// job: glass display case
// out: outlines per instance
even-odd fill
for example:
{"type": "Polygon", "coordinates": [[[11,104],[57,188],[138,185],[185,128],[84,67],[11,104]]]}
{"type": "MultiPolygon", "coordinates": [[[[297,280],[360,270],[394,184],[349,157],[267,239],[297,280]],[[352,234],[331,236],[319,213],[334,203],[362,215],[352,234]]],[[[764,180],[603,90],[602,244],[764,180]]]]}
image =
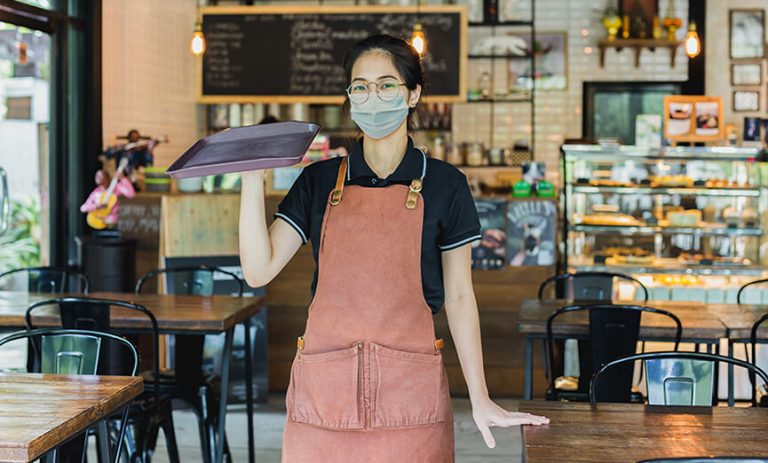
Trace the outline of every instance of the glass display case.
{"type": "Polygon", "coordinates": [[[734,302],[740,285],[765,275],[766,254],[764,232],[766,225],[766,196],[764,163],[755,161],[760,151],[752,148],[710,147],[682,147],[658,149],[630,146],[563,145],[561,158],[563,247],[561,254],[563,267],[569,271],[611,271],[633,275],[646,284],[654,300],[691,300],[714,303],[734,302]]]}

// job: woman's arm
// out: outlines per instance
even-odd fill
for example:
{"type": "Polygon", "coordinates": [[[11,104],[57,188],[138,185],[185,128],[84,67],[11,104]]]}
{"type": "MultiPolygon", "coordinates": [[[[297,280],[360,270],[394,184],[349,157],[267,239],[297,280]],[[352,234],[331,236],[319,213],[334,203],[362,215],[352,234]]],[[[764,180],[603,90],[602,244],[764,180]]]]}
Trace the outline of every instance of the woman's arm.
{"type": "Polygon", "coordinates": [[[538,425],[548,423],[549,419],[524,413],[508,412],[490,400],[484,374],[478,311],[472,284],[471,261],[471,245],[467,244],[458,248],[442,253],[443,275],[445,294],[445,308],[449,326],[468,389],[473,411],[473,417],[488,447],[495,448],[495,441],[488,427],[494,426],[505,427],[526,424],[538,425]]]}
{"type": "Polygon", "coordinates": [[[283,220],[275,220],[268,229],[266,223],[264,182],[264,170],[242,173],[242,181],[239,231],[239,245],[241,265],[246,282],[253,287],[263,286],[270,282],[285,266],[302,244],[302,239],[295,230],[283,220]]]}

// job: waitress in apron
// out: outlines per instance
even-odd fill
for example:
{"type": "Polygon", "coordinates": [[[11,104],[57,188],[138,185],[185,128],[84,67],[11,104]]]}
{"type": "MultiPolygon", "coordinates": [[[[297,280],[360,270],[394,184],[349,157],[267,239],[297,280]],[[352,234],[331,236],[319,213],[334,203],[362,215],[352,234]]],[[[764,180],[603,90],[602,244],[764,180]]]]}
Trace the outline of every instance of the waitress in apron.
{"type": "Polygon", "coordinates": [[[471,400],[473,417],[488,447],[496,446],[489,427],[546,424],[547,418],[505,410],[490,400],[484,376],[477,307],[471,280],[471,242],[481,238],[479,221],[465,176],[452,165],[430,158],[414,146],[408,134],[408,117],[418,103],[424,82],[419,56],[406,41],[382,34],[358,41],[346,55],[344,65],[349,84],[347,95],[351,118],[364,133],[349,156],[317,162],[305,168],[281,203],[272,226],[266,227],[263,172],[257,171],[244,174],[240,218],[240,255],[245,278],[252,287],[264,286],[280,272],[302,244],[311,242],[317,264],[305,332],[299,336],[286,397],[287,419],[283,438],[282,461],[287,463],[394,462],[437,463],[454,461],[453,413],[441,353],[443,340],[435,338],[433,315],[444,306],[471,400]]]}

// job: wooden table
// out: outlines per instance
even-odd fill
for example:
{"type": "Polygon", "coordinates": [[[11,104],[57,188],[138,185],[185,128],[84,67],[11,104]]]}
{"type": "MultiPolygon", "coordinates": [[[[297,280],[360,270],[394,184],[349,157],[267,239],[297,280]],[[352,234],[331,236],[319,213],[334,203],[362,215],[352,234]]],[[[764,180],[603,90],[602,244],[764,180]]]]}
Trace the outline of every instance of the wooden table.
{"type": "Polygon", "coordinates": [[[562,462],[635,462],[646,459],[669,457],[736,456],[768,456],[768,441],[765,437],[765,430],[768,426],[768,409],[750,408],[706,408],[650,407],[638,404],[599,404],[593,409],[588,403],[529,401],[520,404],[520,411],[547,416],[551,420],[550,424],[538,427],[525,426],[523,431],[525,444],[525,461],[553,463],[562,462]]]}
{"type": "MultiPolygon", "coordinates": [[[[646,303],[621,301],[616,303],[639,304],[670,311],[680,318],[683,328],[682,337],[683,341],[706,345],[708,353],[712,348],[717,351],[720,339],[728,337],[728,329],[720,317],[728,315],[732,316],[741,311],[740,306],[721,304],[714,305],[694,302],[672,301],[650,301],[646,303]]],[[[532,398],[533,382],[533,339],[546,339],[546,320],[555,310],[575,303],[563,300],[550,300],[526,299],[522,305],[516,329],[526,335],[525,352],[525,374],[524,397],[527,401],[532,398]]],[[[673,341],[676,330],[675,324],[665,315],[643,314],[639,334],[641,339],[647,341],[673,341]]],[[[589,332],[588,312],[583,311],[564,314],[558,317],[553,326],[553,334],[559,338],[579,338],[587,336],[589,332]]]]}
{"type": "Polygon", "coordinates": [[[92,426],[104,417],[126,405],[143,391],[143,383],[141,377],[95,376],[72,376],[29,374],[10,374],[0,373],[0,462],[31,462],[92,426]]]}
{"type": "MultiPolygon", "coordinates": [[[[148,308],[156,317],[161,334],[225,334],[222,364],[221,404],[226,404],[229,387],[231,356],[235,325],[246,324],[245,345],[250,345],[249,319],[265,306],[265,297],[200,296],[118,293],[91,293],[88,297],[111,299],[139,304],[148,308]]],[[[79,294],[55,296],[44,294],[0,291],[0,328],[23,328],[25,311],[30,304],[53,297],[84,296],[79,294]]],[[[110,311],[110,326],[116,330],[126,332],[148,332],[152,327],[147,317],[138,312],[116,307],[110,311]]],[[[61,326],[56,306],[37,309],[32,316],[35,327],[61,326]]],[[[248,427],[253,430],[252,417],[253,410],[251,349],[245,349],[248,427]]],[[[219,418],[215,454],[210,457],[218,463],[223,462],[223,448],[227,406],[221,406],[219,412],[219,418]]],[[[249,432],[249,456],[254,455],[252,433],[249,432]]]]}

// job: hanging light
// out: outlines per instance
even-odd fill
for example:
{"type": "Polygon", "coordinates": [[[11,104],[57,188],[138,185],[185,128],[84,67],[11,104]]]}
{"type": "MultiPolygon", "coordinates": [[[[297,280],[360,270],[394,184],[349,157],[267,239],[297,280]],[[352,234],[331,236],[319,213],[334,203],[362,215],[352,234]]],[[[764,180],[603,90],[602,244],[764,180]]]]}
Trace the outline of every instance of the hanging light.
{"type": "Polygon", "coordinates": [[[412,47],[416,50],[419,55],[422,56],[426,50],[426,41],[422,26],[420,22],[416,22],[414,25],[411,39],[411,43],[412,47]]]}
{"type": "Polygon", "coordinates": [[[28,47],[27,43],[26,43],[22,41],[18,42],[18,60],[19,64],[24,65],[28,63],[28,47]]]}
{"type": "Polygon", "coordinates": [[[200,22],[196,22],[195,28],[190,44],[190,50],[195,56],[199,56],[205,53],[206,47],[205,38],[202,31],[202,27],[200,22]]]}
{"type": "Polygon", "coordinates": [[[696,26],[695,22],[691,21],[688,28],[688,31],[685,37],[684,41],[686,53],[689,58],[693,58],[699,55],[701,51],[701,43],[698,35],[696,31],[696,26]]]}

